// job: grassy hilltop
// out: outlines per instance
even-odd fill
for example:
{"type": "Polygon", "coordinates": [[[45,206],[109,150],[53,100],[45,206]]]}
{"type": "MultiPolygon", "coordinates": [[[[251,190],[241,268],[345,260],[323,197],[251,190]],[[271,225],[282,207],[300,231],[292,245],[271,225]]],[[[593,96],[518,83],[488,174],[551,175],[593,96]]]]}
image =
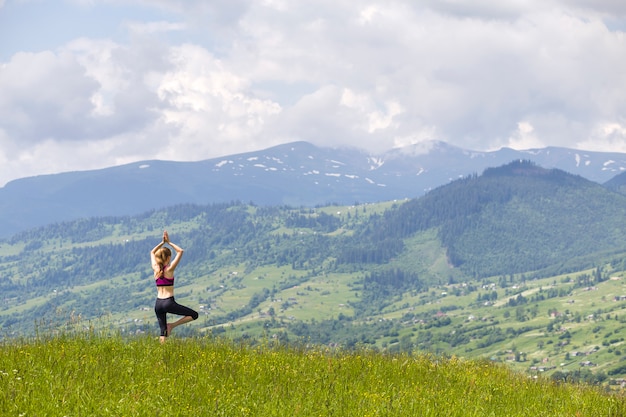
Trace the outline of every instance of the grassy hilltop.
{"type": "Polygon", "coordinates": [[[605,417],[626,415],[626,403],[621,395],[607,393],[593,387],[558,383],[513,372],[510,368],[485,361],[467,361],[454,356],[445,358],[424,354],[404,354],[388,355],[366,350],[343,351],[326,348],[287,348],[283,346],[237,344],[214,338],[172,338],[163,346],[153,337],[140,336],[125,340],[118,336],[97,336],[92,333],[81,333],[53,338],[5,342],[0,347],[0,411],[4,415],[149,416],[166,415],[189,416],[355,416],[508,416],[592,416],[605,417]]]}

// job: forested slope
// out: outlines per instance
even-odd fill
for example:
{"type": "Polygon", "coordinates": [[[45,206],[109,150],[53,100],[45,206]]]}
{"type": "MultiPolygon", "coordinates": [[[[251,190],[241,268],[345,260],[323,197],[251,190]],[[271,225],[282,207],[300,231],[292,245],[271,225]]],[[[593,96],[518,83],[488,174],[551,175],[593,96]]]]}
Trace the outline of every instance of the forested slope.
{"type": "MultiPolygon", "coordinates": [[[[626,243],[626,198],[587,180],[556,170],[546,170],[522,160],[444,185],[415,200],[346,207],[295,208],[290,206],[262,207],[239,203],[200,205],[181,205],[136,216],[97,218],[54,224],[24,232],[0,243],[0,289],[3,295],[0,322],[4,331],[14,334],[30,330],[43,318],[50,321],[58,311],[73,312],[90,319],[113,314],[120,321],[126,316],[149,320],[154,294],[148,252],[159,240],[163,228],[169,229],[172,239],[186,248],[176,293],[189,297],[205,309],[204,324],[210,328],[254,315],[277,299],[273,313],[297,308],[303,319],[294,318],[294,332],[306,333],[301,325],[334,317],[364,317],[381,314],[409,293],[428,292],[434,285],[503,276],[545,277],[610,263],[616,267],[622,266],[626,243]],[[294,302],[305,293],[315,297],[315,303],[307,305],[294,302]],[[325,304],[334,293],[333,308],[325,304]]],[[[326,334],[337,334],[345,330],[337,323],[326,334]]]]}
{"type": "Polygon", "coordinates": [[[384,246],[393,249],[406,238],[420,231],[436,228],[452,265],[459,268],[469,277],[484,277],[496,275],[541,271],[545,274],[565,272],[593,265],[599,254],[609,255],[623,251],[626,246],[626,197],[610,191],[595,183],[559,170],[546,170],[526,161],[517,161],[505,166],[486,170],[483,175],[467,177],[436,189],[423,197],[408,202],[363,226],[359,233],[361,242],[368,242],[372,251],[382,242],[395,242],[384,246]]]}

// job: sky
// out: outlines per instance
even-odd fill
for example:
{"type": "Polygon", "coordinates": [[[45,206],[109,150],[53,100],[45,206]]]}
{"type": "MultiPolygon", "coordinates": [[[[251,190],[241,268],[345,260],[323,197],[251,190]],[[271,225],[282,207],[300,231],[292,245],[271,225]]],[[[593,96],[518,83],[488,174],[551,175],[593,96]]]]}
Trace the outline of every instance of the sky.
{"type": "Polygon", "coordinates": [[[0,0],[0,187],[13,179],[52,173],[95,169],[147,160],[195,161],[262,149],[294,141],[307,141],[319,146],[360,148],[375,154],[400,146],[426,150],[432,141],[443,141],[466,149],[486,151],[507,147],[523,149],[556,146],[593,151],[626,152],[626,1],[620,0],[37,0],[0,0]]]}

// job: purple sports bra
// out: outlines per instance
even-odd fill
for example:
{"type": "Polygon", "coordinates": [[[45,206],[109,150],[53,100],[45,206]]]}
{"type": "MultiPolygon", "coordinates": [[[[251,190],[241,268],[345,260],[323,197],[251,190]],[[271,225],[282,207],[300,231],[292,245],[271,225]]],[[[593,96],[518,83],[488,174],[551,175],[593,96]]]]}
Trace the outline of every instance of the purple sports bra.
{"type": "Polygon", "coordinates": [[[170,278],[165,277],[164,273],[167,266],[163,268],[161,276],[157,277],[155,281],[156,282],[156,286],[173,286],[174,284],[174,277],[170,278]]]}

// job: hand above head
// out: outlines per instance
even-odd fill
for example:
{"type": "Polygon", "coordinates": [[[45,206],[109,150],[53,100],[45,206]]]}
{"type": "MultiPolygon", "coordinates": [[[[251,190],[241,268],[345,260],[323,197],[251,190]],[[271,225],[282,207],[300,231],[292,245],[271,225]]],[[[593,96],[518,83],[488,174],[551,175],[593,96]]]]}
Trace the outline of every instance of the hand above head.
{"type": "Polygon", "coordinates": [[[167,231],[165,230],[163,233],[163,241],[169,243],[169,236],[167,231]]]}

